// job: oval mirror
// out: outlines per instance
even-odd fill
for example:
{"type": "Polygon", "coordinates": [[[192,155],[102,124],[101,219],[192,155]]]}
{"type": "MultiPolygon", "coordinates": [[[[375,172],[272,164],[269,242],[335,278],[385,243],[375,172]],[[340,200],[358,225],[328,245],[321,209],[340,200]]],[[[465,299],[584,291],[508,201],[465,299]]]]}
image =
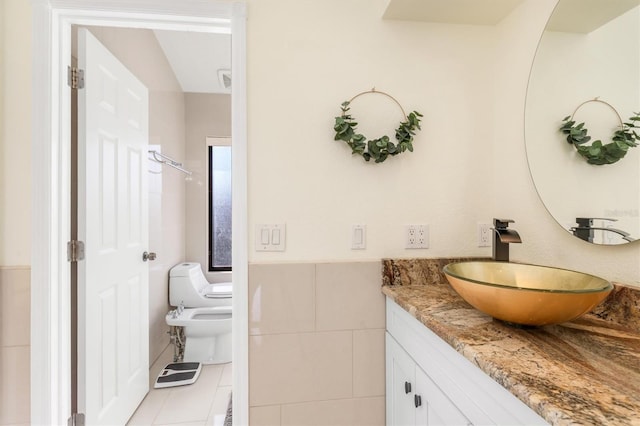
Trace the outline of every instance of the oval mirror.
{"type": "Polygon", "coordinates": [[[630,120],[640,109],[640,0],[559,0],[542,35],[531,70],[525,105],[525,144],[530,171],[537,191],[546,208],[559,224],[578,238],[597,244],[623,244],[640,239],[640,146],[628,148],[624,157],[611,164],[597,165],[591,164],[579,154],[574,144],[567,142],[567,135],[559,130],[568,115],[577,127],[582,122],[592,139],[583,146],[596,146],[596,139],[605,144],[611,143],[616,131],[622,129],[621,123],[640,123],[630,120]]]}

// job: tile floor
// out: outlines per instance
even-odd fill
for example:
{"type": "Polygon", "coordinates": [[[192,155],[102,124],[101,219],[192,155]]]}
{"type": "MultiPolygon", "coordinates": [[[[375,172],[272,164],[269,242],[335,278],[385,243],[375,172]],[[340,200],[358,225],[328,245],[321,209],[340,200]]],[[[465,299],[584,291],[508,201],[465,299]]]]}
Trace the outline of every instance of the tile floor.
{"type": "Polygon", "coordinates": [[[150,388],[149,392],[128,423],[128,425],[146,425],[216,426],[223,425],[232,386],[232,364],[210,365],[203,365],[200,376],[195,383],[191,385],[160,389],[154,389],[153,385],[161,369],[173,360],[173,347],[169,346],[150,369],[150,388]]]}

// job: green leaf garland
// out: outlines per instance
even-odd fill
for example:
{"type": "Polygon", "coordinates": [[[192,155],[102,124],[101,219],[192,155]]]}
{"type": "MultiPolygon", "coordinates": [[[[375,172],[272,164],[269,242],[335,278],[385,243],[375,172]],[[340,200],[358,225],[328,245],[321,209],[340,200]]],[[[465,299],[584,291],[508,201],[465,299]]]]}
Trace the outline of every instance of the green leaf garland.
{"type": "Polygon", "coordinates": [[[420,118],[424,116],[416,111],[411,112],[395,131],[396,144],[393,143],[387,135],[374,139],[369,140],[363,135],[356,132],[356,128],[358,124],[349,112],[350,101],[346,101],[341,104],[342,115],[335,117],[334,132],[336,132],[334,140],[346,142],[351,149],[353,154],[361,155],[367,162],[374,158],[375,163],[380,163],[386,160],[390,156],[394,156],[406,151],[413,152],[413,140],[417,130],[421,130],[420,123],[420,118]]]}
{"type": "Polygon", "coordinates": [[[586,159],[589,164],[598,165],[612,164],[623,158],[626,154],[629,148],[638,146],[637,141],[640,141],[640,136],[636,133],[635,129],[639,128],[635,123],[640,120],[640,113],[634,112],[634,116],[630,117],[630,122],[622,124],[622,128],[614,132],[611,143],[603,144],[601,140],[597,140],[589,145],[585,144],[591,140],[584,122],[577,125],[570,115],[562,120],[564,124],[560,127],[560,131],[567,136],[566,141],[574,146],[579,154],[586,159]]]}

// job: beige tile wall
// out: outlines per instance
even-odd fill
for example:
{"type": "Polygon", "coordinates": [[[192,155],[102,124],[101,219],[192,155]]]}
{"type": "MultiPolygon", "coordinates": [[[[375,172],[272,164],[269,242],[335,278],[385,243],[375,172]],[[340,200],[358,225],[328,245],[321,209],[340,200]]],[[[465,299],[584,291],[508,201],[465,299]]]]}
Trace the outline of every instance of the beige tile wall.
{"type": "Polygon", "coordinates": [[[17,424],[28,424],[30,419],[30,309],[30,267],[0,267],[0,425],[17,424]]]}
{"type": "Polygon", "coordinates": [[[384,396],[385,392],[384,341],[385,313],[384,297],[381,292],[381,263],[375,262],[279,264],[251,264],[249,271],[249,374],[250,423],[254,426],[275,425],[383,425],[385,421],[384,396]]]}

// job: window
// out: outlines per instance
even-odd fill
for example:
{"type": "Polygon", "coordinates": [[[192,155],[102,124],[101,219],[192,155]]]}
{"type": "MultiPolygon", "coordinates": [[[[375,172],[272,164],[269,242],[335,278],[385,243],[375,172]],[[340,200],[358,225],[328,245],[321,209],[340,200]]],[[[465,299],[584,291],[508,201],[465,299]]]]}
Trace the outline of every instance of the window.
{"type": "MultiPolygon", "coordinates": [[[[209,271],[230,271],[232,263],[232,199],[231,162],[231,146],[220,146],[214,145],[209,147],[209,271]]],[[[212,138],[207,141],[214,141],[223,140],[228,142],[228,138],[212,138]]]]}

